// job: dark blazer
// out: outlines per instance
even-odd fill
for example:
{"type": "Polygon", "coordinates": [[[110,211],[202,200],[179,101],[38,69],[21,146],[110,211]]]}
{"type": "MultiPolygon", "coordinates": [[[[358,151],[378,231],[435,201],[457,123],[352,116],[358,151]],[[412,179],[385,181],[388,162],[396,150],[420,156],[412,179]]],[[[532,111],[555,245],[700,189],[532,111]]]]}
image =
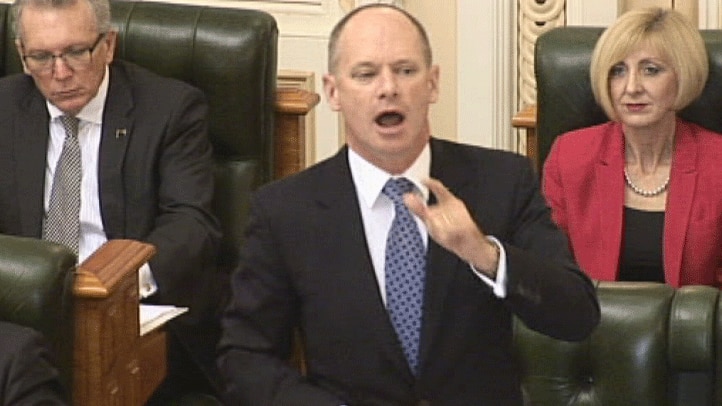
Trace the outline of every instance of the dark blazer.
{"type": "MultiPolygon", "coordinates": [[[[99,155],[98,175],[102,221],[108,239],[126,238],[149,242],[157,247],[157,254],[150,260],[150,266],[160,289],[148,301],[191,307],[189,314],[175,322],[178,326],[195,325],[210,318],[217,309],[219,279],[213,270],[220,234],[217,221],[210,212],[214,184],[210,145],[207,138],[206,105],[202,92],[179,81],[161,77],[129,63],[117,61],[110,66],[110,81],[104,113],[99,155]]],[[[19,74],[0,79],[0,208],[0,233],[40,238],[42,229],[44,184],[49,118],[45,100],[30,76],[19,74]]]]}
{"type": "Polygon", "coordinates": [[[435,140],[431,141],[431,175],[440,180],[463,201],[485,232],[502,240],[508,258],[508,294],[505,300],[498,299],[464,262],[429,239],[419,378],[411,374],[380,296],[366,243],[358,202],[348,165],[346,148],[332,158],[301,173],[261,188],[254,197],[241,267],[232,276],[233,297],[223,321],[219,365],[228,386],[226,403],[236,405],[415,405],[424,399],[435,405],[521,405],[519,374],[512,353],[512,315],[518,316],[531,327],[552,336],[574,340],[587,336],[599,320],[599,309],[591,283],[573,264],[564,235],[554,226],[539,192],[536,178],[527,159],[507,153],[435,140]],[[293,328],[301,329],[309,374],[303,379],[288,363],[293,328]]]}
{"type": "MultiPolygon", "coordinates": [[[[620,123],[609,122],[601,125],[573,131],[557,138],[544,167],[544,193],[551,206],[553,218],[568,235],[574,255],[582,269],[592,278],[602,280],[617,280],[622,244],[625,183],[623,178],[624,160],[624,138],[620,123]]],[[[676,287],[683,285],[698,284],[722,287],[722,165],[722,135],[678,118],[677,123],[663,234],[663,258],[666,283],[676,287]]]]}
{"type": "Polygon", "coordinates": [[[40,334],[34,330],[18,325],[0,321],[0,405],[6,406],[19,405],[45,405],[50,406],[66,404],[65,394],[59,380],[59,375],[48,349],[47,345],[40,334]]]}
{"type": "MultiPolygon", "coordinates": [[[[98,172],[101,208],[104,229],[109,239],[122,238],[136,239],[154,244],[159,250],[149,264],[160,287],[155,301],[188,306],[197,314],[208,306],[208,278],[219,236],[217,224],[210,211],[213,188],[211,152],[206,132],[206,105],[201,92],[180,82],[160,77],[138,67],[124,62],[115,62],[110,68],[110,82],[103,119],[98,172]]],[[[40,238],[42,230],[44,184],[49,118],[45,99],[35,86],[31,77],[22,74],[0,79],[0,210],[0,233],[40,238]]]]}

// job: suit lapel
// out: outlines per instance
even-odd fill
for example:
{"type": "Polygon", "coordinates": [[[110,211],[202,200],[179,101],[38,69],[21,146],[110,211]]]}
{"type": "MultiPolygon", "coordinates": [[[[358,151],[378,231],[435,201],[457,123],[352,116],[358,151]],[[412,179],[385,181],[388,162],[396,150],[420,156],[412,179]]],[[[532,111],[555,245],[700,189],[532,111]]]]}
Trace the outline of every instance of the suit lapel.
{"type": "Polygon", "coordinates": [[[20,111],[19,117],[15,122],[14,134],[16,138],[18,179],[18,187],[20,203],[21,229],[22,235],[40,238],[42,229],[42,219],[44,215],[44,192],[45,172],[47,164],[47,148],[49,136],[49,115],[45,101],[38,91],[33,89],[26,99],[26,105],[20,111]]]}
{"type": "Polygon", "coordinates": [[[604,135],[605,147],[595,168],[596,188],[592,198],[599,202],[599,206],[593,215],[598,216],[598,231],[602,248],[596,260],[599,269],[605,273],[599,279],[606,280],[616,280],[621,248],[624,201],[624,178],[619,174],[623,173],[624,165],[623,153],[624,149],[621,128],[618,124],[610,128],[610,132],[604,135]]]}
{"type": "Polygon", "coordinates": [[[338,270],[338,274],[328,279],[338,281],[338,285],[329,288],[347,290],[348,297],[355,298],[347,304],[353,309],[347,309],[360,325],[369,326],[369,332],[379,344],[371,348],[378,348],[411,385],[413,378],[381,297],[378,284],[370,257],[359,207],[358,199],[348,164],[347,148],[345,147],[328,162],[328,166],[320,174],[315,195],[317,217],[325,220],[313,234],[324,236],[324,241],[317,245],[322,247],[320,256],[326,264],[321,269],[338,270]]]}
{"type": "MultiPolygon", "coordinates": [[[[458,257],[437,244],[429,237],[427,257],[427,272],[425,286],[424,304],[420,352],[421,371],[432,347],[436,336],[440,330],[445,300],[454,277],[456,268],[460,266],[467,266],[458,257]]],[[[431,177],[438,179],[453,193],[459,198],[467,195],[466,190],[469,184],[468,174],[464,170],[464,164],[459,162],[459,157],[455,157],[448,151],[444,150],[444,144],[431,139],[431,177]]],[[[429,204],[436,204],[435,198],[431,195],[429,204]]]]}
{"type": "Polygon", "coordinates": [[[125,233],[125,204],[123,180],[125,156],[131,137],[140,135],[133,134],[134,122],[131,113],[133,106],[133,99],[130,84],[122,65],[118,63],[113,63],[110,68],[110,75],[109,86],[103,116],[103,122],[100,146],[98,174],[100,195],[101,210],[104,226],[108,239],[124,237],[125,233]]]}
{"type": "Polygon", "coordinates": [[[686,236],[694,193],[696,188],[697,172],[697,155],[698,145],[690,127],[678,121],[676,133],[675,145],[670,173],[670,182],[665,220],[663,244],[665,277],[668,283],[674,286],[679,286],[680,280],[684,243],[686,236]]]}

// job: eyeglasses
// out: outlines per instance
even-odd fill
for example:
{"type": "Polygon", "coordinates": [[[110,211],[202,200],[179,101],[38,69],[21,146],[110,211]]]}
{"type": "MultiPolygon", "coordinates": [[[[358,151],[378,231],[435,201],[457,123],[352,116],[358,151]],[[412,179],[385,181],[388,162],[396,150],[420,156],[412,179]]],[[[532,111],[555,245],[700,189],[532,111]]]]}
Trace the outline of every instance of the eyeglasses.
{"type": "Polygon", "coordinates": [[[27,67],[31,72],[39,74],[46,74],[51,73],[55,65],[55,59],[60,57],[70,70],[82,70],[88,67],[92,61],[92,54],[98,46],[103,38],[105,37],[106,33],[100,33],[94,43],[89,47],[70,48],[57,55],[50,52],[40,52],[28,54],[24,54],[22,57],[27,67]]]}

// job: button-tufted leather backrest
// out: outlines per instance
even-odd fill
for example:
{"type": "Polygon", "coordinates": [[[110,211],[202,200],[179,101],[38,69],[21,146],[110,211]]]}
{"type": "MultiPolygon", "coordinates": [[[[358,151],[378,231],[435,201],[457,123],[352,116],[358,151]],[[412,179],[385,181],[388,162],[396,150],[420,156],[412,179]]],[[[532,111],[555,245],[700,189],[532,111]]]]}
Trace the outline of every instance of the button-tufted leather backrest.
{"type": "MultiPolygon", "coordinates": [[[[273,161],[274,107],[276,90],[278,29],[275,20],[270,14],[260,11],[137,1],[111,1],[113,25],[119,33],[115,57],[135,63],[162,75],[182,80],[202,90],[209,104],[209,136],[214,149],[215,169],[214,213],[218,218],[223,231],[218,261],[217,285],[214,292],[220,298],[215,321],[219,319],[229,293],[229,275],[238,263],[252,190],[273,178],[273,161]]],[[[205,327],[203,332],[194,332],[194,349],[209,381],[217,387],[219,381],[213,368],[216,343],[221,327],[214,323],[205,327]]]]}
{"type": "MultiPolygon", "coordinates": [[[[542,34],[537,40],[535,48],[535,75],[537,86],[537,130],[539,163],[543,163],[555,138],[565,132],[607,121],[607,117],[595,101],[590,87],[589,68],[593,49],[604,28],[595,27],[559,27],[542,34]]],[[[715,131],[722,133],[722,72],[722,30],[702,30],[701,33],[707,47],[710,61],[710,74],[705,88],[701,96],[681,113],[682,117],[715,131]]]]}
{"type": "Polygon", "coordinates": [[[597,289],[602,315],[600,324],[587,340],[576,343],[558,341],[536,333],[517,322],[515,326],[515,345],[522,370],[524,392],[530,403],[536,406],[568,405],[572,406],[593,405],[719,405],[722,401],[719,376],[720,368],[720,340],[722,315],[719,311],[719,290],[704,286],[688,286],[676,289],[664,284],[624,282],[600,282],[597,289]]]}
{"type": "Polygon", "coordinates": [[[216,195],[214,201],[215,214],[219,217],[223,230],[220,264],[224,272],[235,266],[244,228],[250,192],[258,185],[272,178],[273,125],[277,62],[277,28],[275,20],[267,13],[253,10],[229,9],[138,1],[112,1],[112,17],[115,28],[119,31],[116,58],[127,60],[166,76],[183,80],[203,90],[209,103],[209,136],[213,145],[216,159],[216,195]]]}

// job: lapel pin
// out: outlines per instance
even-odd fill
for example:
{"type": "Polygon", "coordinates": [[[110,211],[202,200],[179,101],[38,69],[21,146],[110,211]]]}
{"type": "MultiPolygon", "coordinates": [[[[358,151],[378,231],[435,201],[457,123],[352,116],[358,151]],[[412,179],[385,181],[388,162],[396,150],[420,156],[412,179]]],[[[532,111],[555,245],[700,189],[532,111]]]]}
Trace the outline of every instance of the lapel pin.
{"type": "Polygon", "coordinates": [[[115,136],[116,139],[118,139],[126,136],[126,129],[124,128],[118,128],[120,129],[116,129],[115,136]]]}

